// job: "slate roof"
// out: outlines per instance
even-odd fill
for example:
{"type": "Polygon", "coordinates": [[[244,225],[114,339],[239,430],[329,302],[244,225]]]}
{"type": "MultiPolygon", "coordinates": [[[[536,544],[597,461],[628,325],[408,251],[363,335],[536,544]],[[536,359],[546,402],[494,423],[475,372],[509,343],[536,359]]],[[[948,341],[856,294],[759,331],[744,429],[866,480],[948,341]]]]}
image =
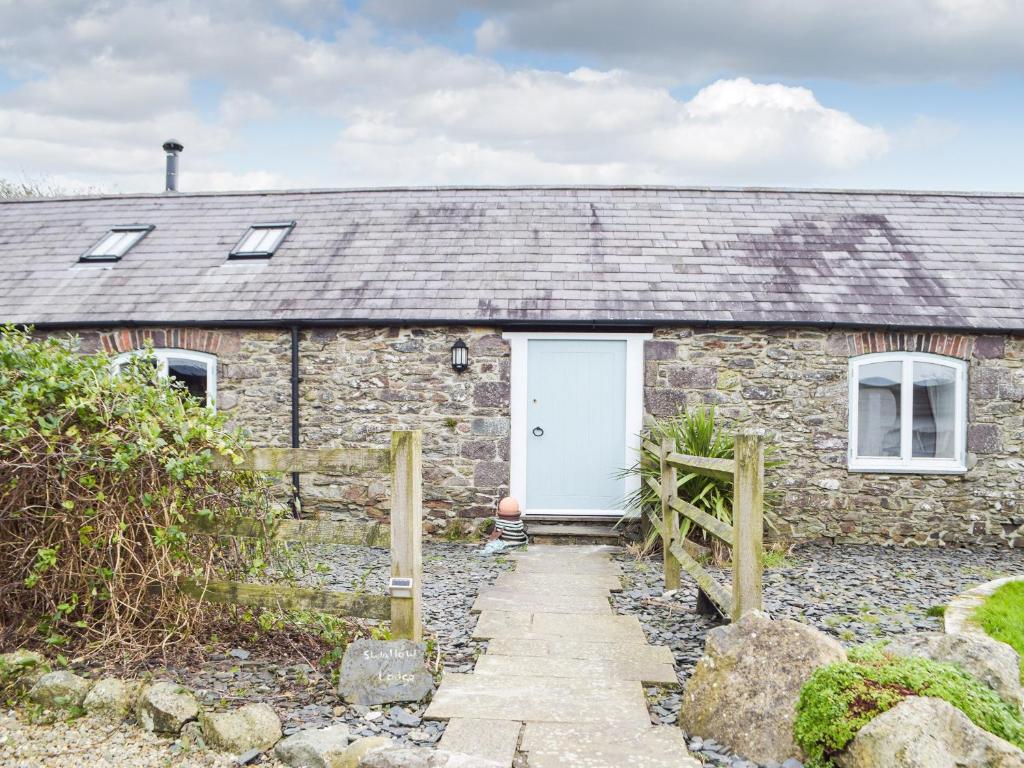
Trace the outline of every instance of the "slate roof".
{"type": "Polygon", "coordinates": [[[513,188],[435,188],[104,196],[0,203],[0,321],[41,324],[314,321],[503,323],[516,322],[828,324],[1024,331],[1024,195],[628,187],[580,188],[517,187],[513,188]],[[297,223],[273,259],[259,262],[228,261],[226,256],[250,224],[294,219],[297,223]],[[79,264],[77,259],[113,225],[153,224],[156,228],[116,265],[79,264]]]}

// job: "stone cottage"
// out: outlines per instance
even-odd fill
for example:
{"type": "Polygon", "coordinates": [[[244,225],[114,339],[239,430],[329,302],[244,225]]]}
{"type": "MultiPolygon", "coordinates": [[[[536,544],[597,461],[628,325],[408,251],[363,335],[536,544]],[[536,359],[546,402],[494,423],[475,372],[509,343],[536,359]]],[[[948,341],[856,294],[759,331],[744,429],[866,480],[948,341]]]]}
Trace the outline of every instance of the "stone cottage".
{"type": "MultiPolygon", "coordinates": [[[[248,430],[258,444],[282,446],[386,445],[394,427],[424,430],[424,491],[428,530],[490,514],[499,495],[512,492],[533,516],[588,520],[617,516],[631,482],[616,473],[632,462],[645,415],[666,417],[687,406],[713,402],[724,417],[773,430],[786,465],[772,480],[783,492],[779,513],[785,536],[852,542],[1024,543],[1024,196],[1002,195],[741,189],[516,187],[399,189],[99,196],[0,203],[0,320],[78,337],[81,348],[126,357],[151,344],[161,369],[248,430]]],[[[381,479],[340,483],[336,478],[302,476],[302,497],[332,516],[385,514],[387,487],[381,479]]]]}

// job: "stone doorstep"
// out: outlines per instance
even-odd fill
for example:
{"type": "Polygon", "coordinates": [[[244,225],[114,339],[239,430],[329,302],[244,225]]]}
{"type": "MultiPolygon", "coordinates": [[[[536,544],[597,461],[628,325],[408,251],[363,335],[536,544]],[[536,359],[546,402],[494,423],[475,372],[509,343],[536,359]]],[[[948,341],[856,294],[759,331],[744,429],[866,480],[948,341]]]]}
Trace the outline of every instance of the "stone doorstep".
{"type": "Polygon", "coordinates": [[[485,610],[491,610],[515,612],[529,612],[541,611],[548,613],[609,614],[613,613],[608,597],[608,593],[583,595],[554,595],[516,590],[499,591],[488,590],[479,594],[471,608],[471,613],[479,613],[485,610]]]}
{"type": "Polygon", "coordinates": [[[573,594],[585,591],[601,591],[622,592],[621,579],[617,576],[585,575],[572,575],[553,573],[504,572],[499,575],[494,584],[494,588],[517,588],[541,590],[553,594],[573,594]]]}
{"type": "Polygon", "coordinates": [[[510,557],[519,562],[549,560],[577,563],[611,563],[610,554],[618,549],[613,547],[592,546],[554,545],[532,544],[525,550],[518,550],[510,553],[510,557]]]}
{"type": "Polygon", "coordinates": [[[527,722],[524,730],[520,750],[527,753],[530,768],[625,768],[700,768],[702,764],[690,755],[681,731],[673,726],[649,727],[631,730],[623,728],[606,729],[587,724],[564,724],[527,722]]]}
{"type": "Polygon", "coordinates": [[[639,682],[578,680],[561,678],[493,675],[453,674],[443,675],[441,684],[424,714],[424,719],[445,720],[460,718],[487,720],[509,720],[571,723],[596,723],[608,728],[642,728],[651,723],[642,686],[639,682]]]}
{"type": "Polygon", "coordinates": [[[528,547],[527,551],[515,553],[515,557],[519,559],[531,557],[551,556],[561,558],[607,558],[612,554],[622,551],[621,547],[602,545],[582,545],[576,546],[554,545],[545,545],[541,544],[528,547]]]}
{"type": "Polygon", "coordinates": [[[540,638],[553,639],[563,637],[584,638],[603,642],[645,644],[647,640],[639,620],[635,616],[556,613],[534,612],[536,613],[486,610],[480,614],[472,635],[473,639],[484,640],[501,637],[512,638],[540,638]]]}
{"type": "Polygon", "coordinates": [[[610,660],[629,658],[645,665],[674,665],[674,656],[667,646],[652,646],[647,644],[603,642],[582,640],[567,638],[535,638],[531,639],[511,638],[494,638],[489,641],[486,656],[533,657],[546,657],[591,660],[593,659],[610,660]]]}
{"type": "Polygon", "coordinates": [[[587,544],[617,544],[622,533],[610,524],[588,524],[544,523],[535,522],[528,525],[527,532],[530,542],[536,544],[576,545],[587,544]]]}
{"type": "Polygon", "coordinates": [[[504,656],[487,653],[477,660],[473,673],[479,675],[516,676],[539,676],[597,681],[601,680],[634,681],[649,685],[680,686],[674,667],[670,664],[653,664],[626,656],[612,659],[589,659],[548,657],[504,656]]]}
{"type": "Polygon", "coordinates": [[[438,745],[440,749],[455,753],[464,754],[486,760],[490,760],[511,768],[516,753],[523,723],[519,721],[487,720],[468,718],[454,718],[448,721],[443,735],[438,745]]]}

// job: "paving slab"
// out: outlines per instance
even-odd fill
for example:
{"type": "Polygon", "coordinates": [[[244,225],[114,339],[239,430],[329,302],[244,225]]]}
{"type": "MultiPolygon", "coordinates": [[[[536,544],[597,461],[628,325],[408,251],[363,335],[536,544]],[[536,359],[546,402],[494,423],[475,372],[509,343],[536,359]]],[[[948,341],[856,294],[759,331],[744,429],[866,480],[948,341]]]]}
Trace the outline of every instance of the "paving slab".
{"type": "Polygon", "coordinates": [[[502,656],[488,652],[477,660],[473,674],[509,676],[542,676],[556,678],[572,678],[577,679],[635,681],[650,685],[679,686],[678,679],[673,665],[669,663],[647,663],[643,660],[624,656],[608,659],[528,656],[502,656]]]}
{"type": "Polygon", "coordinates": [[[480,612],[473,638],[489,640],[487,652],[477,660],[473,674],[446,674],[423,717],[450,721],[440,743],[441,748],[513,765],[517,743],[534,768],[700,768],[689,755],[680,730],[652,726],[644,694],[644,684],[678,685],[672,652],[667,648],[650,646],[638,618],[614,614],[609,591],[622,589],[618,566],[610,563],[608,546],[535,546],[514,555],[517,571],[501,575],[495,585],[480,592],[472,608],[480,612]]]}
{"type": "Polygon", "coordinates": [[[447,723],[444,733],[438,745],[440,749],[455,753],[465,754],[478,758],[492,761],[511,768],[516,751],[523,723],[519,721],[495,720],[484,720],[472,718],[454,718],[447,723]]]}
{"type": "Polygon", "coordinates": [[[621,568],[609,559],[608,553],[616,548],[600,546],[567,547],[553,546],[532,546],[527,552],[515,553],[512,557],[516,563],[516,572],[532,572],[570,574],[604,574],[617,575],[621,574],[621,568]]]}
{"type": "Polygon", "coordinates": [[[536,557],[544,555],[566,559],[588,558],[607,559],[611,554],[622,551],[621,547],[600,544],[592,545],[579,545],[575,546],[569,545],[535,544],[524,550],[513,553],[516,558],[536,557]]]}
{"type": "Polygon", "coordinates": [[[491,588],[480,592],[472,607],[470,612],[480,612],[484,610],[493,610],[519,612],[531,612],[589,614],[613,614],[607,591],[602,594],[546,594],[542,592],[526,591],[514,589],[497,589],[491,588]]]}
{"type": "Polygon", "coordinates": [[[621,569],[617,566],[609,563],[582,561],[576,561],[568,563],[561,563],[553,559],[546,558],[519,562],[514,573],[535,573],[558,574],[574,576],[587,575],[593,575],[609,577],[621,577],[621,569]]]}
{"type": "Polygon", "coordinates": [[[618,592],[622,591],[621,577],[614,575],[603,576],[595,574],[583,575],[571,575],[556,573],[502,572],[496,580],[494,586],[500,588],[521,588],[531,590],[539,589],[552,594],[603,593],[607,591],[618,592]]]}
{"type": "Polygon", "coordinates": [[[502,637],[527,639],[569,637],[607,642],[645,644],[646,637],[639,621],[635,616],[553,613],[535,613],[486,610],[481,612],[473,635],[473,639],[486,639],[502,637]]]}
{"type": "Polygon", "coordinates": [[[605,680],[599,681],[544,677],[462,674],[453,673],[445,675],[424,715],[424,719],[442,719],[463,718],[487,720],[516,720],[538,722],[596,723],[608,728],[641,728],[651,723],[642,686],[639,682],[605,680]]]}
{"type": "Polygon", "coordinates": [[[528,722],[523,732],[521,750],[527,753],[530,768],[625,768],[700,768],[701,763],[689,754],[684,737],[679,729],[671,726],[649,727],[638,729],[621,728],[611,731],[588,724],[565,724],[528,722]]]}
{"type": "Polygon", "coordinates": [[[498,655],[518,657],[551,657],[581,659],[601,659],[632,658],[647,664],[674,664],[674,658],[670,648],[663,646],[653,646],[632,642],[622,643],[589,641],[570,637],[525,639],[519,638],[497,637],[488,641],[487,655],[498,655]]]}

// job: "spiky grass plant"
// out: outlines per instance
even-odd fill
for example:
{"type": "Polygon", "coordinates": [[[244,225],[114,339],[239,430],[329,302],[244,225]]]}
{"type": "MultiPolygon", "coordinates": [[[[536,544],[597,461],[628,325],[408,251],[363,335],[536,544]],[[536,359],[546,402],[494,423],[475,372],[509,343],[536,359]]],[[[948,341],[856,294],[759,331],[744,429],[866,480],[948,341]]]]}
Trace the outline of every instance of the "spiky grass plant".
{"type": "MultiPolygon", "coordinates": [[[[643,440],[660,446],[662,440],[669,439],[678,453],[707,458],[734,459],[734,440],[730,429],[719,421],[714,406],[707,405],[678,413],[676,416],[653,421],[645,429],[643,440]]],[[[677,475],[677,496],[727,525],[732,525],[733,481],[679,471],[677,475]]],[[[629,513],[652,516],[663,523],[659,497],[647,483],[648,477],[660,481],[660,463],[658,454],[642,446],[637,462],[621,473],[621,477],[640,476],[640,486],[625,498],[625,507],[629,513]]],[[[723,554],[717,541],[680,514],[679,525],[681,536],[711,547],[718,559],[723,554]]],[[[765,514],[769,525],[775,528],[769,509],[775,494],[765,489],[765,514]]],[[[658,541],[658,533],[652,529],[647,535],[644,542],[645,550],[650,551],[658,541]]],[[[765,449],[767,467],[777,466],[783,462],[772,457],[773,450],[769,444],[765,449]]],[[[630,519],[628,514],[622,521],[630,519]]]]}

